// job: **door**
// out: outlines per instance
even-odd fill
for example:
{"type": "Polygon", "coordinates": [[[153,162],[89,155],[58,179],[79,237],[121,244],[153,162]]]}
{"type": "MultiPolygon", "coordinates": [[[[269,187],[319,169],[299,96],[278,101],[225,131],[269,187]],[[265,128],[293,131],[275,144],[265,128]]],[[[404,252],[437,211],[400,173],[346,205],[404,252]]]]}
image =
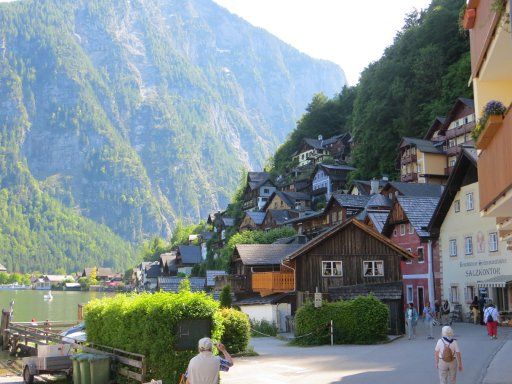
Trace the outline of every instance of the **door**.
{"type": "Polygon", "coordinates": [[[417,288],[418,302],[418,313],[421,315],[423,313],[424,305],[424,290],[422,286],[418,286],[417,288]]]}

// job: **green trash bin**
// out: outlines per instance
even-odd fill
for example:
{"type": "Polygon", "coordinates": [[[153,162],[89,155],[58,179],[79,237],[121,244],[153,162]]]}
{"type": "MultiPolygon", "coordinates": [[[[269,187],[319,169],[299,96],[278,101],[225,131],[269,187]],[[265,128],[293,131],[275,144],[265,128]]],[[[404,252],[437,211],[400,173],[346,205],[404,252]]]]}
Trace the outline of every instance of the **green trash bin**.
{"type": "Polygon", "coordinates": [[[98,354],[92,356],[90,360],[90,370],[91,382],[95,384],[108,384],[110,377],[110,357],[107,355],[102,355],[98,354]]]}
{"type": "Polygon", "coordinates": [[[73,383],[76,384],[81,384],[80,369],[80,362],[79,360],[81,356],[80,354],[76,354],[78,355],[73,355],[69,358],[72,360],[73,378],[73,383]]]}
{"type": "Polygon", "coordinates": [[[94,384],[91,380],[90,364],[90,360],[94,356],[90,354],[83,354],[78,358],[80,370],[80,384],[94,384]]]}

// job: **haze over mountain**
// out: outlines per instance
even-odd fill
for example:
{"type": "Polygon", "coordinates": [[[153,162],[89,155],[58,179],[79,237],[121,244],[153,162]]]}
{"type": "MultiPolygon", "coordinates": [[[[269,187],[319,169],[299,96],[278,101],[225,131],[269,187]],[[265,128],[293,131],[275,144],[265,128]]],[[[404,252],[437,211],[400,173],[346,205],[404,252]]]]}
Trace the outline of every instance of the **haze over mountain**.
{"type": "MultiPolygon", "coordinates": [[[[225,205],[237,184],[241,167],[258,169],[292,129],[313,94],[321,91],[329,95],[339,92],[345,83],[343,71],[335,64],[310,58],[261,29],[254,27],[209,0],[82,0],[27,1],[0,4],[0,122],[3,172],[0,187],[10,192],[16,189],[25,191],[24,200],[14,193],[10,204],[18,204],[29,214],[33,214],[32,199],[38,193],[67,215],[73,214],[80,220],[85,217],[104,225],[126,240],[137,241],[154,234],[168,235],[176,219],[197,219],[210,210],[225,205]]],[[[5,218],[0,225],[7,226],[9,219],[5,218]]],[[[53,228],[42,228],[45,233],[53,228]]]]}

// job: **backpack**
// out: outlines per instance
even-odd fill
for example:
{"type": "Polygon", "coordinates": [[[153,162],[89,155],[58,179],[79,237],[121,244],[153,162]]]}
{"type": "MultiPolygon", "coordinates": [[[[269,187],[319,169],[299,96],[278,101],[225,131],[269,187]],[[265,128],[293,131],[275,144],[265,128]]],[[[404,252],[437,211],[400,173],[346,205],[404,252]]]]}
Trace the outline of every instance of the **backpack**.
{"type": "Polygon", "coordinates": [[[451,348],[450,349],[450,344],[446,344],[443,340],[444,347],[442,355],[442,360],[446,362],[447,363],[451,363],[455,358],[455,354],[451,348]]]}
{"type": "Polygon", "coordinates": [[[494,320],[491,313],[489,313],[487,317],[487,323],[493,322],[494,320]]]}

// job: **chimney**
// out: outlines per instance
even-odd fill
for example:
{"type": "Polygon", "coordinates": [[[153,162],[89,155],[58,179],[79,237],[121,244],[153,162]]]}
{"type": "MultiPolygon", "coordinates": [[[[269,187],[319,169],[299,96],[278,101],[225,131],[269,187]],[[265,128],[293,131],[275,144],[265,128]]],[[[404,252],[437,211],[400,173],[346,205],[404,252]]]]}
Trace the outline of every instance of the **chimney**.
{"type": "Polygon", "coordinates": [[[370,182],[371,186],[370,193],[371,195],[379,193],[379,181],[377,179],[373,178],[370,182]]]}
{"type": "Polygon", "coordinates": [[[318,135],[318,139],[319,141],[323,141],[323,136],[322,135],[318,135]]]}
{"type": "Polygon", "coordinates": [[[389,181],[389,179],[388,175],[384,175],[384,173],[382,176],[382,180],[385,181],[389,181]]]}

